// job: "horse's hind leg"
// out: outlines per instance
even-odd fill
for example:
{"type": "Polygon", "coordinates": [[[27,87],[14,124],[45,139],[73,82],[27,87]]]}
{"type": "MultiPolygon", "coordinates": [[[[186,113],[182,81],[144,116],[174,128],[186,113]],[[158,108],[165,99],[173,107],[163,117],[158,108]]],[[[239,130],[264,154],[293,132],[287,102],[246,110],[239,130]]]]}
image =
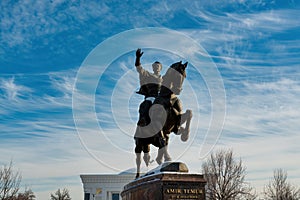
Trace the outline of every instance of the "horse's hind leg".
{"type": "Polygon", "coordinates": [[[136,153],[136,167],[137,165],[136,177],[134,178],[138,178],[140,176],[140,172],[141,158],[141,153],[136,153]]]}
{"type": "Polygon", "coordinates": [[[158,150],[158,154],[156,160],[156,161],[159,165],[162,164],[163,158],[164,158],[165,163],[166,161],[170,161],[172,160],[171,157],[168,152],[168,146],[165,146],[163,147],[158,150]]]}
{"type": "Polygon", "coordinates": [[[140,175],[141,158],[141,153],[143,150],[143,145],[144,147],[143,140],[140,138],[135,138],[135,142],[136,144],[135,148],[136,158],[136,177],[137,179],[140,175]]]}
{"type": "Polygon", "coordinates": [[[166,162],[167,161],[171,161],[172,160],[171,157],[168,152],[168,146],[166,146],[162,149],[164,149],[164,161],[166,162]]]}
{"type": "MultiPolygon", "coordinates": [[[[139,178],[140,174],[141,158],[141,153],[136,153],[136,167],[137,165],[136,177],[134,178],[139,178]]],[[[143,159],[145,162],[146,166],[148,166],[150,162],[150,157],[149,153],[144,153],[143,159]]]]}
{"type": "Polygon", "coordinates": [[[164,161],[167,162],[165,161],[170,161],[172,160],[170,154],[169,156],[168,148],[169,134],[170,133],[164,132],[163,131],[165,140],[165,145],[163,149],[164,149],[163,152],[164,150],[163,154],[164,152],[164,161]]]}
{"type": "Polygon", "coordinates": [[[161,147],[158,151],[157,158],[156,156],[156,161],[158,164],[158,165],[162,164],[164,152],[163,153],[164,146],[162,149],[161,147]]]}
{"type": "Polygon", "coordinates": [[[150,154],[149,153],[150,149],[150,145],[149,144],[145,144],[144,146],[143,144],[143,150],[144,154],[143,159],[147,167],[148,167],[148,166],[150,162],[150,154]]]}
{"type": "Polygon", "coordinates": [[[147,167],[148,167],[148,166],[150,162],[150,157],[149,153],[144,153],[143,159],[147,167]]]}

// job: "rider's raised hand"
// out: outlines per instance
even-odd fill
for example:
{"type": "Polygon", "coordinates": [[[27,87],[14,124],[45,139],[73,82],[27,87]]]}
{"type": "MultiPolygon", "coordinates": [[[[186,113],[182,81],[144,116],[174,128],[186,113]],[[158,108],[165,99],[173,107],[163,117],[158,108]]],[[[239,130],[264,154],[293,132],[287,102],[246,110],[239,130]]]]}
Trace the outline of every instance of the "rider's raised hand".
{"type": "Polygon", "coordinates": [[[139,58],[143,55],[144,51],[143,53],[139,47],[136,52],[136,57],[139,58]]]}

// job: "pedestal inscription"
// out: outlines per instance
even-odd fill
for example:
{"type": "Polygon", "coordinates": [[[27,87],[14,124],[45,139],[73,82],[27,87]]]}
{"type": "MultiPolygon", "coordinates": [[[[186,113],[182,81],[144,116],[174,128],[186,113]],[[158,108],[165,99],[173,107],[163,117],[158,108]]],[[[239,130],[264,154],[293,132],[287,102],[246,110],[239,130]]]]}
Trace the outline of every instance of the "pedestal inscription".
{"type": "Polygon", "coordinates": [[[194,200],[205,199],[205,192],[203,188],[199,187],[199,185],[189,184],[165,184],[163,187],[163,192],[164,200],[170,200],[187,199],[194,200]]]}

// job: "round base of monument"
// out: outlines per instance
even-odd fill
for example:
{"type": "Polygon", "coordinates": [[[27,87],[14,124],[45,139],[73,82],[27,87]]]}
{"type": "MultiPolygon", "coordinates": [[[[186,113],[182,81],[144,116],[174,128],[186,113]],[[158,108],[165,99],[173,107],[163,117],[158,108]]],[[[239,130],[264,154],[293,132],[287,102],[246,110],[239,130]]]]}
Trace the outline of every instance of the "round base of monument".
{"type": "Polygon", "coordinates": [[[154,170],[151,171],[144,176],[133,181],[124,186],[124,189],[121,194],[123,200],[136,200],[140,199],[147,200],[179,200],[183,199],[186,200],[205,200],[205,186],[206,182],[202,174],[190,174],[185,164],[180,162],[167,162],[169,163],[164,163],[154,170]]]}

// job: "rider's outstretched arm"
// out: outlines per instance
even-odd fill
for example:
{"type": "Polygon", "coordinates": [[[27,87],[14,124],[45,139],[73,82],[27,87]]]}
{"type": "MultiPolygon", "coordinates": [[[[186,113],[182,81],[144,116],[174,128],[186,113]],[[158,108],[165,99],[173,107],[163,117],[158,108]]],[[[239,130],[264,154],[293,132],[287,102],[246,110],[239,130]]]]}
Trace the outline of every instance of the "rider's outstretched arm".
{"type": "MultiPolygon", "coordinates": [[[[136,69],[140,75],[140,79],[142,79],[146,77],[149,77],[150,75],[150,73],[142,67],[140,59],[142,56],[144,52],[142,52],[140,48],[138,50],[137,48],[136,55],[136,59],[135,63],[136,69]]],[[[142,82],[144,81],[143,79],[142,82]]]]}

